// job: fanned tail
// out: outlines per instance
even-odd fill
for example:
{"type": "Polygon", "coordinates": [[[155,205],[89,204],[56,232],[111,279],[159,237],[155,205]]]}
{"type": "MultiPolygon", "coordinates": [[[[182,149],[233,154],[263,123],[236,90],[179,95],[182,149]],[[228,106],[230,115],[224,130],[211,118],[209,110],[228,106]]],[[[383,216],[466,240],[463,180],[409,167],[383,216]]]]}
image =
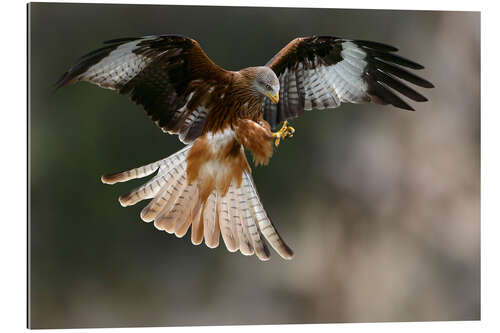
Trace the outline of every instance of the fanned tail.
{"type": "Polygon", "coordinates": [[[135,189],[119,197],[119,201],[122,206],[129,206],[146,199],[152,199],[143,209],[140,215],[142,220],[146,222],[153,222],[156,228],[181,237],[185,236],[191,226],[191,240],[193,244],[198,245],[204,241],[207,246],[211,248],[219,247],[220,234],[227,249],[231,252],[239,251],[245,255],[256,255],[259,259],[264,261],[270,259],[270,252],[264,240],[265,238],[282,258],[289,259],[293,258],[293,252],[280,237],[264,209],[260,200],[251,176],[248,171],[243,171],[241,185],[233,180],[225,196],[220,196],[215,187],[206,200],[202,202],[196,181],[189,184],[186,176],[187,158],[191,144],[178,152],[164,159],[141,167],[118,173],[102,176],[102,182],[109,184],[127,181],[132,179],[145,177],[157,172],[149,181],[135,189]]]}

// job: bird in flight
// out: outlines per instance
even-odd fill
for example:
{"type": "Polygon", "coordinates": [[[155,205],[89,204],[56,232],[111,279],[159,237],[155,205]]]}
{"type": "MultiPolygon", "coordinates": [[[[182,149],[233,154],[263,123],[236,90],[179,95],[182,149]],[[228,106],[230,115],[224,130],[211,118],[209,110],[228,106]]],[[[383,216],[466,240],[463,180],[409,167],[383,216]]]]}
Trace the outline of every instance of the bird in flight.
{"type": "Polygon", "coordinates": [[[129,206],[146,199],[152,199],[140,212],[141,220],[154,223],[156,228],[183,238],[191,226],[191,240],[196,246],[204,241],[209,248],[218,247],[220,234],[229,252],[239,251],[245,255],[255,255],[261,260],[268,260],[271,255],[264,238],[283,259],[291,259],[294,253],[277,232],[262,204],[251,175],[251,169],[245,155],[245,150],[250,151],[256,165],[268,163],[280,141],[293,135],[294,130],[286,121],[299,116],[307,110],[335,108],[344,103],[366,103],[389,104],[405,110],[414,110],[396,92],[418,102],[428,101],[425,97],[407,85],[405,81],[421,87],[433,88],[431,83],[404,68],[420,70],[423,66],[395,54],[396,48],[382,43],[325,36],[297,38],[291,41],[264,66],[245,68],[239,71],[228,71],[215,64],[205,53],[196,40],[176,35],[156,35],[136,38],[123,38],[105,42],[105,46],[82,57],[56,82],[56,88],[80,81],[86,81],[130,97],[132,101],[144,108],[150,119],[166,133],[176,134],[186,146],[179,151],[161,160],[126,171],[101,176],[102,183],[113,184],[156,174],[143,185],[119,197],[121,206],[129,206]],[[272,133],[282,123],[282,128],[272,133]]]}

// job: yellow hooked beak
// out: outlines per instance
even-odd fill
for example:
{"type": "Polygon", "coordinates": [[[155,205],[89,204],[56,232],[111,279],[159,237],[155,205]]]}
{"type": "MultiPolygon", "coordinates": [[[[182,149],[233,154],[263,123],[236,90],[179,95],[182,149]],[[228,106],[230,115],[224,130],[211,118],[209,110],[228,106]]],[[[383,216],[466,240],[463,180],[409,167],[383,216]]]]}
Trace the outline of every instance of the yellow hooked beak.
{"type": "Polygon", "coordinates": [[[266,94],[270,99],[273,104],[277,104],[279,101],[279,94],[277,93],[274,94],[270,93],[266,93],[266,94]]]}

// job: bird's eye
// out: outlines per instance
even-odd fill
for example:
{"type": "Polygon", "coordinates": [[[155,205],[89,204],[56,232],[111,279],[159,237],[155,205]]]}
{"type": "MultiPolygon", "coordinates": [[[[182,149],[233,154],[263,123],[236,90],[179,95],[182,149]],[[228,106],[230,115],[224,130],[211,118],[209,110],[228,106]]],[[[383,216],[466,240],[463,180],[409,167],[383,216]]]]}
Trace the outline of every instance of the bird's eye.
{"type": "Polygon", "coordinates": [[[271,86],[268,84],[266,84],[265,87],[267,90],[271,90],[271,86]]]}

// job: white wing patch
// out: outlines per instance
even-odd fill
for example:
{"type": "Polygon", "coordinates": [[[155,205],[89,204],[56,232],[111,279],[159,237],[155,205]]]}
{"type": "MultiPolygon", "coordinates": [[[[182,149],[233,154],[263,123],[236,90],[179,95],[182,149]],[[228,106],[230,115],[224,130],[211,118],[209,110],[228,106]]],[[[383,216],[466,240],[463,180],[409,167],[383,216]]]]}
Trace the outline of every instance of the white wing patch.
{"type": "Polygon", "coordinates": [[[123,86],[154,60],[155,59],[133,53],[139,43],[149,39],[153,39],[153,37],[149,37],[120,45],[107,56],[91,67],[77,78],[79,79],[91,81],[103,88],[114,89],[118,86],[123,86]]]}
{"type": "MultiPolygon", "coordinates": [[[[316,56],[311,60],[312,66],[306,66],[300,61],[294,69],[287,68],[279,75],[280,85],[280,104],[281,112],[285,112],[285,118],[289,109],[301,109],[306,110],[334,108],[345,102],[356,103],[366,102],[367,97],[368,85],[364,78],[364,74],[367,64],[366,58],[367,54],[364,50],[355,44],[349,41],[341,42],[342,49],[340,53],[343,59],[332,65],[328,65],[316,56]],[[303,106],[300,105],[302,99],[303,106]]],[[[265,100],[264,103],[266,109],[276,112],[277,108],[275,105],[271,105],[269,101],[265,100]]]]}
{"type": "Polygon", "coordinates": [[[304,77],[305,98],[304,109],[306,110],[332,108],[338,107],[343,102],[357,103],[362,102],[368,88],[366,83],[363,78],[363,72],[366,67],[367,63],[364,59],[366,55],[364,51],[351,42],[344,42],[342,45],[343,49],[341,53],[343,60],[331,66],[327,66],[318,63],[317,57],[314,61],[316,68],[307,70],[303,70],[301,64],[296,68],[299,72],[299,78],[304,77]]]}

